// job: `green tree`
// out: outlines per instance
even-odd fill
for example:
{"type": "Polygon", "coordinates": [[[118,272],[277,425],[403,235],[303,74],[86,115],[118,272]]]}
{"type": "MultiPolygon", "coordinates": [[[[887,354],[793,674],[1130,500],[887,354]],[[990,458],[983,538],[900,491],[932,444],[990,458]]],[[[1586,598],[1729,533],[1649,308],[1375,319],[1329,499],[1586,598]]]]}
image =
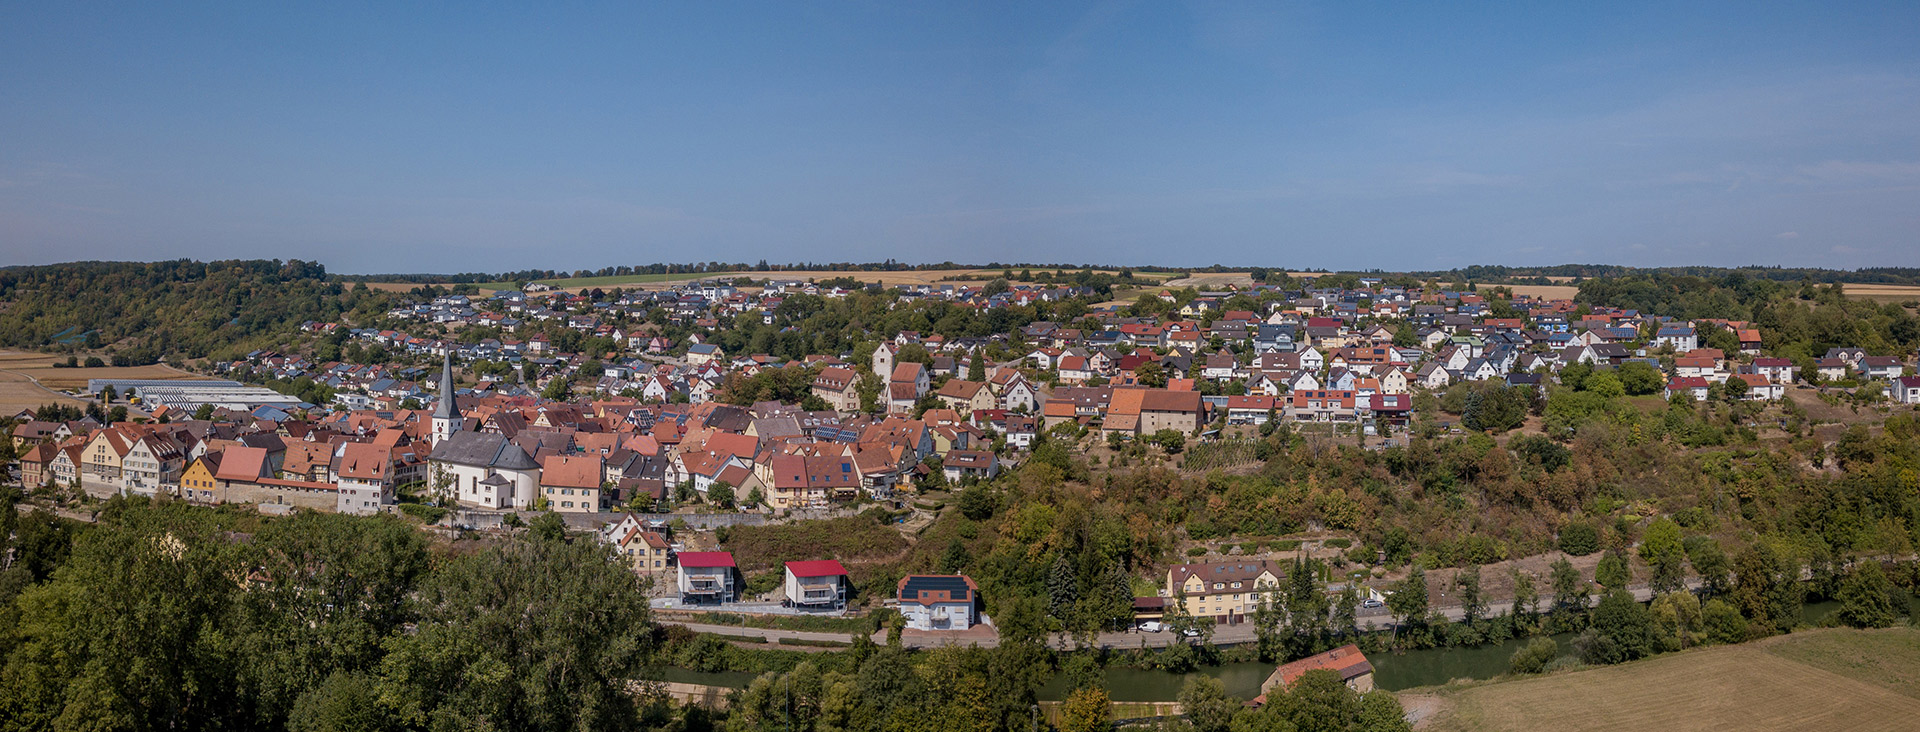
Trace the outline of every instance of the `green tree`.
{"type": "Polygon", "coordinates": [[[1660,392],[1664,386],[1665,381],[1661,373],[1653,366],[1642,361],[1629,361],[1616,369],[1616,373],[1625,393],[1629,395],[1648,395],[1660,392]]]}
{"type": "Polygon", "coordinates": [[[975,484],[961,490],[958,501],[961,514],[971,521],[984,521],[992,517],[997,507],[995,498],[990,488],[983,484],[975,484]]]}
{"type": "Polygon", "coordinates": [[[1240,707],[1240,702],[1226,694],[1224,683],[1216,677],[1200,674],[1188,676],[1177,697],[1180,708],[1192,725],[1194,732],[1227,732],[1235,713],[1240,707]]]}
{"type": "Polygon", "coordinates": [[[1610,399],[1622,396],[1627,392],[1620,379],[1611,371],[1600,371],[1585,379],[1585,390],[1593,392],[1603,398],[1610,399]]]}
{"type": "Polygon", "coordinates": [[[627,687],[649,662],[655,645],[642,581],[597,541],[534,538],[451,560],[425,581],[414,599],[420,618],[414,632],[394,637],[382,667],[392,700],[409,726],[537,730],[632,728],[636,722],[636,698],[627,687]]]}
{"type": "Polygon", "coordinates": [[[1589,629],[1578,641],[1583,661],[1592,664],[1611,664],[1637,659],[1650,654],[1653,649],[1653,628],[1649,612],[1624,590],[1615,589],[1607,593],[1593,611],[1589,629]]]}
{"type": "Polygon", "coordinates": [[[392,711],[381,696],[377,678],[362,673],[334,672],[317,686],[299,697],[287,719],[286,728],[289,732],[379,732],[404,729],[395,722],[392,711]]]}
{"type": "Polygon", "coordinates": [[[1602,586],[1611,590],[1624,589],[1631,581],[1631,572],[1629,564],[1625,555],[1617,551],[1609,550],[1601,559],[1595,570],[1595,581],[1602,586]]]}
{"type": "Polygon", "coordinates": [[[707,494],[708,501],[716,506],[729,509],[733,508],[736,498],[733,485],[725,481],[716,481],[709,486],[707,494]]]}
{"type": "Polygon", "coordinates": [[[1684,578],[1686,554],[1681,538],[1680,526],[1667,517],[1661,517],[1653,522],[1642,537],[1641,544],[1638,550],[1639,555],[1649,566],[1651,574],[1650,583],[1652,590],[1658,594],[1675,592],[1684,588],[1684,578]]]}
{"type": "Polygon", "coordinates": [[[1727,379],[1723,386],[1723,393],[1727,401],[1734,402],[1742,400],[1749,391],[1749,385],[1744,379],[1737,377],[1727,379]]]}
{"type": "Polygon", "coordinates": [[[1134,368],[1139,383],[1143,386],[1150,388],[1164,388],[1168,381],[1165,368],[1158,361],[1149,361],[1134,368]]]}
{"type": "Polygon", "coordinates": [[[1749,626],[1747,621],[1735,606],[1721,599],[1709,599],[1702,607],[1701,617],[1701,625],[1708,640],[1716,643],[1727,644],[1738,643],[1747,639],[1749,626]]]}
{"type": "Polygon", "coordinates": [[[1550,637],[1542,636],[1533,638],[1528,644],[1514,652],[1509,658],[1509,671],[1516,674],[1531,674],[1543,672],[1547,666],[1558,657],[1559,651],[1558,644],[1550,637]]]}
{"type": "Polygon", "coordinates": [[[1480,567],[1476,564],[1469,564],[1457,573],[1455,580],[1463,613],[1463,623],[1470,628],[1476,628],[1487,613],[1487,605],[1482,589],[1482,580],[1480,567]]]}
{"type": "Polygon", "coordinates": [[[1553,593],[1553,612],[1564,627],[1572,624],[1572,617],[1586,612],[1589,601],[1589,585],[1572,563],[1563,557],[1552,564],[1550,571],[1550,583],[1553,593]]]}
{"type": "Polygon", "coordinates": [[[51,582],[29,588],[15,600],[18,619],[4,673],[0,673],[0,718],[21,729],[141,729],[245,727],[242,705],[233,704],[233,667],[218,649],[223,616],[238,589],[230,547],[206,513],[179,503],[153,509],[123,502],[112,505],[99,526],[79,536],[71,555],[51,582]]]}
{"type": "Polygon", "coordinates": [[[1080,688],[1073,691],[1062,706],[1060,732],[1109,732],[1114,729],[1111,702],[1106,690],[1095,688],[1080,688]]]}
{"type": "Polygon", "coordinates": [[[1186,435],[1178,430],[1169,428],[1160,430],[1154,434],[1152,439],[1170,454],[1178,454],[1184,450],[1186,439],[1186,435]]]}
{"type": "Polygon", "coordinates": [[[1799,581],[1800,568],[1791,558],[1780,555],[1765,541],[1751,543],[1735,557],[1736,583],[1728,597],[1752,623],[1759,626],[1763,632],[1777,632],[1791,628],[1797,619],[1804,599],[1799,581]]]}
{"type": "Polygon", "coordinates": [[[1732,566],[1717,541],[1709,537],[1702,536],[1688,545],[1688,560],[1701,580],[1701,591],[1704,596],[1711,597],[1722,595],[1731,587],[1730,572],[1732,566]]]}
{"type": "Polygon", "coordinates": [[[337,680],[343,687],[327,693],[329,699],[346,694],[367,680],[361,674],[375,671],[384,653],[383,644],[414,618],[406,601],[428,569],[427,547],[421,533],[391,513],[366,518],[334,514],[304,513],[267,523],[249,543],[235,547],[241,565],[252,567],[254,580],[248,592],[237,594],[223,634],[233,659],[242,697],[254,700],[256,718],[262,727],[282,727],[297,699],[335,671],[357,675],[337,680]]]}
{"type": "Polygon", "coordinates": [[[1891,627],[1906,608],[1905,591],[1895,586],[1887,577],[1878,561],[1869,559],[1858,562],[1853,571],[1842,584],[1838,592],[1841,607],[1836,611],[1836,618],[1843,624],[1858,628],[1880,628],[1891,627]]]}
{"type": "Polygon", "coordinates": [[[1687,592],[1674,592],[1658,596],[1648,608],[1660,642],[1667,650],[1679,650],[1696,644],[1701,620],[1701,606],[1697,597],[1687,592]]]}
{"type": "Polygon", "coordinates": [[[1393,594],[1387,598],[1388,609],[1396,618],[1397,624],[1424,623],[1428,610],[1427,588],[1424,569],[1416,563],[1410,567],[1409,574],[1394,586],[1393,594]]]}
{"type": "Polygon", "coordinates": [[[1558,541],[1558,546],[1561,551],[1574,556],[1585,556],[1599,550],[1599,536],[1595,527],[1589,521],[1573,521],[1562,527],[1558,541]]]}

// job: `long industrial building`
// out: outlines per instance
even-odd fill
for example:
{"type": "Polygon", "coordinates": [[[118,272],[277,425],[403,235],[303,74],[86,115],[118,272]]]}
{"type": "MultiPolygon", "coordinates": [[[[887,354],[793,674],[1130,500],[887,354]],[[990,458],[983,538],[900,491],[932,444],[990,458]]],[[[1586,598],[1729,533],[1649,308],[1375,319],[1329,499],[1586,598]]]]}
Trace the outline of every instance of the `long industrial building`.
{"type": "Polygon", "coordinates": [[[161,405],[188,411],[197,410],[202,404],[210,404],[214,407],[249,411],[261,406],[271,406],[283,409],[298,407],[303,403],[301,399],[265,388],[226,380],[89,379],[88,392],[98,395],[110,386],[119,394],[125,396],[137,396],[145,405],[161,405]]]}

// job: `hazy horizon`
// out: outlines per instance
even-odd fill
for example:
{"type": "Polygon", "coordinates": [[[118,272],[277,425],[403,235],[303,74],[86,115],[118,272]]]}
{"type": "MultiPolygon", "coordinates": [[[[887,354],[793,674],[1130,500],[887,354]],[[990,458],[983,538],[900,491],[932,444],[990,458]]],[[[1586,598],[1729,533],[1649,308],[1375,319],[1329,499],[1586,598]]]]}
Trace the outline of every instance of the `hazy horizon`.
{"type": "Polygon", "coordinates": [[[1475,264],[1830,267],[1920,265],[1920,4],[1627,4],[1585,7],[1462,8],[1199,2],[933,6],[757,4],[589,8],[192,5],[12,5],[0,15],[0,262],[298,257],[350,274],[560,271],[665,262],[1020,261],[1436,271],[1475,264]]]}

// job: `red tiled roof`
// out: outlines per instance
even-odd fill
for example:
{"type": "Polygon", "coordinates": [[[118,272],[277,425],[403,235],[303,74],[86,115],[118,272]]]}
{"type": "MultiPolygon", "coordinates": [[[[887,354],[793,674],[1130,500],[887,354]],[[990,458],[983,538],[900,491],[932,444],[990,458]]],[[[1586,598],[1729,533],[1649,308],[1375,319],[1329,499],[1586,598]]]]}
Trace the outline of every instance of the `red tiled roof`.
{"type": "Polygon", "coordinates": [[[697,568],[736,567],[735,560],[730,552],[686,552],[678,555],[679,566],[697,568]]]}
{"type": "Polygon", "coordinates": [[[797,577],[815,577],[848,575],[847,570],[836,560],[810,560],[808,561],[794,561],[786,562],[785,567],[797,577]]]}

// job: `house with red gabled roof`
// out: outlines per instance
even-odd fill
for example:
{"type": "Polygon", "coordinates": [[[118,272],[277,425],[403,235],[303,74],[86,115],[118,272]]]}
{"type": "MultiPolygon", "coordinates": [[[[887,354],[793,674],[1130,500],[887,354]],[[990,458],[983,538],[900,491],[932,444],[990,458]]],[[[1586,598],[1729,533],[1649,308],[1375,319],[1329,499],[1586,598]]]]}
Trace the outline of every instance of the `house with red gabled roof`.
{"type": "Polygon", "coordinates": [[[564,512],[597,513],[607,508],[602,487],[604,483],[604,457],[597,454],[568,456],[552,455],[543,458],[538,486],[550,510],[564,512]]]}
{"type": "Polygon", "coordinates": [[[342,443],[339,448],[333,474],[336,486],[336,509],[339,513],[370,515],[395,502],[394,490],[396,485],[391,447],[373,443],[342,443]]]}
{"type": "Polygon", "coordinates": [[[737,569],[733,555],[729,552],[684,552],[678,555],[678,590],[683,604],[719,604],[737,601],[738,597],[737,569]]]}
{"type": "Polygon", "coordinates": [[[1317,670],[1327,670],[1338,676],[1345,685],[1359,693],[1367,693],[1374,689],[1374,668],[1356,645],[1351,644],[1279,666],[1262,684],[1261,695],[1254,700],[1256,704],[1264,704],[1267,695],[1277,690],[1283,691],[1306,673],[1317,670]]]}
{"type": "Polygon", "coordinates": [[[1665,387],[1664,396],[1670,400],[1680,393],[1688,394],[1694,401],[1705,401],[1708,397],[1710,384],[1705,378],[1694,376],[1696,377],[1677,377],[1670,380],[1665,387]]]}
{"type": "Polygon", "coordinates": [[[1784,384],[1794,382],[1796,375],[1796,367],[1790,359],[1784,358],[1758,357],[1751,362],[1751,372],[1764,375],[1774,382],[1784,384]]]}
{"type": "Polygon", "coordinates": [[[835,559],[785,562],[785,606],[807,609],[837,610],[845,608],[849,594],[848,571],[835,559]]]}
{"type": "Polygon", "coordinates": [[[1738,374],[1731,377],[1744,381],[1748,386],[1744,399],[1751,401],[1775,401],[1784,397],[1784,387],[1771,381],[1767,376],[1759,374],[1738,374]]]}

